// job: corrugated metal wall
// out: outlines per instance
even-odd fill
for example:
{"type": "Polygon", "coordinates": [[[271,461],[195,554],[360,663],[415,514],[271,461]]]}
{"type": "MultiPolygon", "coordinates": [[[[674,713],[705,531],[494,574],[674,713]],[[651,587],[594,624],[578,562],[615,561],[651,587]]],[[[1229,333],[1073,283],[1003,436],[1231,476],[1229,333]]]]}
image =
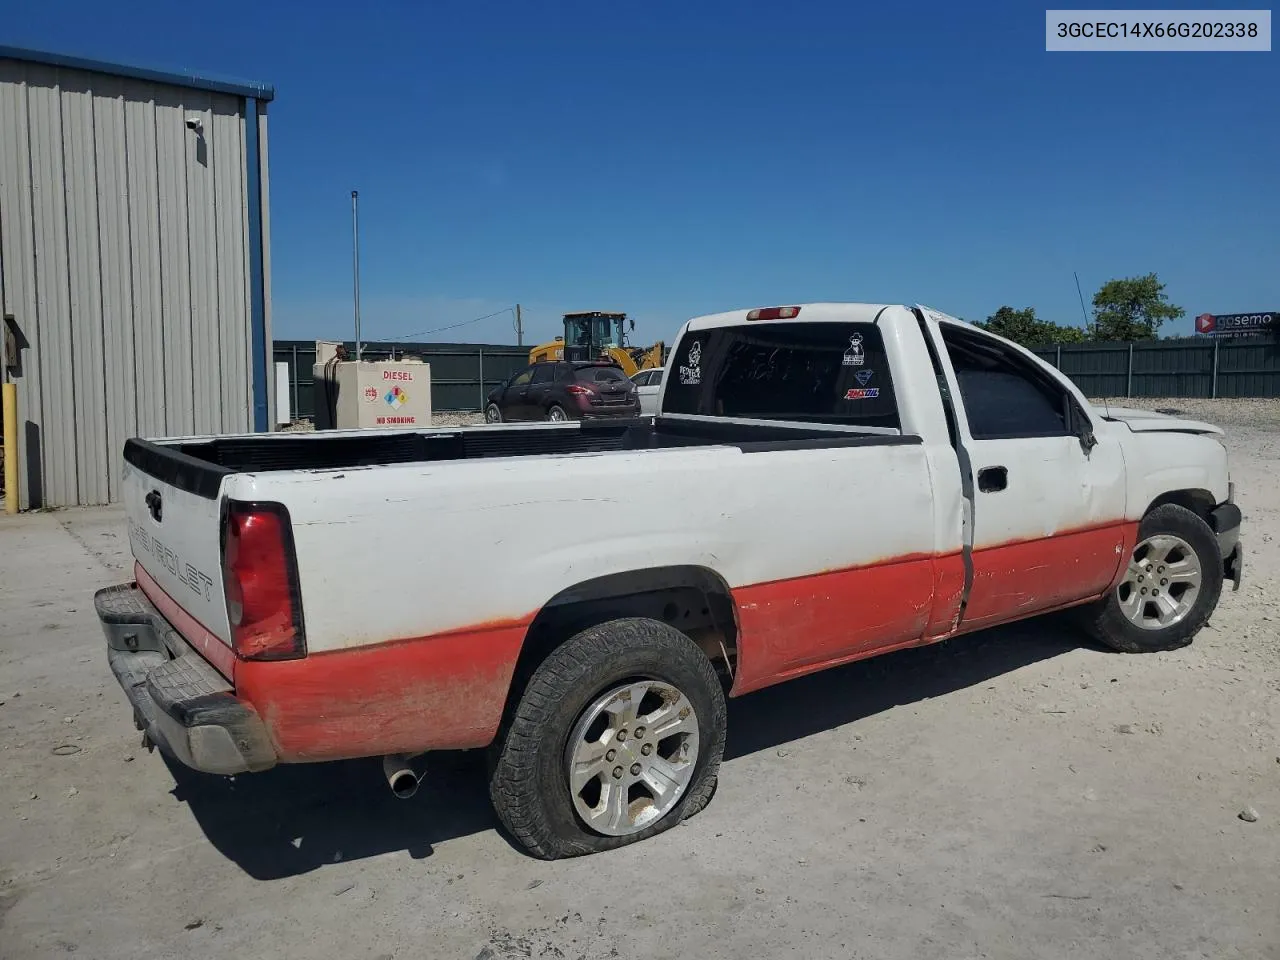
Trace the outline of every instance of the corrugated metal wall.
{"type": "Polygon", "coordinates": [[[253,429],[245,98],[238,96],[0,57],[0,261],[4,312],[12,314],[27,343],[18,382],[24,505],[104,504],[118,498],[123,442],[131,436],[164,436],[253,429]],[[187,118],[199,116],[204,126],[200,134],[186,127],[187,118]]]}
{"type": "MultiPolygon", "coordinates": [[[[488,391],[506,380],[529,363],[530,346],[445,343],[363,342],[362,356],[373,361],[408,355],[417,357],[431,365],[432,409],[436,411],[480,411],[488,391]]],[[[312,371],[316,354],[314,341],[278,340],[274,342],[274,362],[288,364],[292,413],[295,418],[314,418],[314,393],[312,371]]],[[[354,342],[345,344],[354,357],[354,342]]]]}
{"type": "Polygon", "coordinates": [[[1097,343],[1042,348],[1033,352],[1058,367],[1089,397],[1280,398],[1280,338],[1266,334],[1258,337],[1232,338],[1197,337],[1134,343],[1097,343]]]}

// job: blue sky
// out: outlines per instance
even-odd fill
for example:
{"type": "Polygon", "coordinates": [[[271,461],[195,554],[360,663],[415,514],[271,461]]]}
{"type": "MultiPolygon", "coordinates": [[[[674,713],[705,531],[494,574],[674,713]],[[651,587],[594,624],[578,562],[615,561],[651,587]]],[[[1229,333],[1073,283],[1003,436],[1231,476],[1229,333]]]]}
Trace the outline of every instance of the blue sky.
{"type": "MultiPolygon", "coordinates": [[[[918,302],[976,320],[1007,303],[1064,323],[1082,320],[1072,274],[1078,270],[1086,299],[1106,279],[1156,271],[1189,317],[1164,332],[1189,332],[1193,315],[1280,308],[1280,54],[1051,54],[1044,52],[1044,7],[832,3],[602,3],[488,4],[479,2],[250,4],[60,2],[10,5],[0,41],[110,60],[260,80],[276,86],[270,132],[273,308],[278,337],[350,336],[350,192],[361,191],[363,328],[367,340],[410,335],[523,303],[529,342],[554,336],[567,309],[622,309],[635,316],[641,340],[668,339],[688,316],[724,309],[825,299],[918,302]]],[[[513,343],[509,313],[429,338],[513,343]]]]}

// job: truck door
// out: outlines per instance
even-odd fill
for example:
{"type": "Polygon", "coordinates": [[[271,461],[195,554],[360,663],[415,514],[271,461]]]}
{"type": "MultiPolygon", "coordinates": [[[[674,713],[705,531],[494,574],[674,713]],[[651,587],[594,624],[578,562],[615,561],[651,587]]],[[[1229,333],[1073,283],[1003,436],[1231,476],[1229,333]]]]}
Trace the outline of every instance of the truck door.
{"type": "Polygon", "coordinates": [[[972,578],[960,629],[974,629],[1052,609],[1105,592],[1132,545],[1133,529],[1125,520],[1124,462],[1118,443],[1104,434],[1094,437],[1088,413],[1058,378],[1021,352],[967,325],[943,322],[938,326],[949,363],[962,441],[968,453],[972,477],[972,578]]]}

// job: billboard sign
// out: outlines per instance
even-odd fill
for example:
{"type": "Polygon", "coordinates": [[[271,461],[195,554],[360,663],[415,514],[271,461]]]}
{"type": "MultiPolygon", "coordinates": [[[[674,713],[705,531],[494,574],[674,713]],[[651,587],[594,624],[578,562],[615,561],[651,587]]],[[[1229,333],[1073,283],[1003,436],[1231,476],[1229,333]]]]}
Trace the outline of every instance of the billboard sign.
{"type": "Polygon", "coordinates": [[[1272,332],[1280,332],[1280,310],[1239,314],[1217,315],[1205,313],[1195,317],[1195,330],[1196,334],[1223,337],[1249,336],[1272,332]]]}

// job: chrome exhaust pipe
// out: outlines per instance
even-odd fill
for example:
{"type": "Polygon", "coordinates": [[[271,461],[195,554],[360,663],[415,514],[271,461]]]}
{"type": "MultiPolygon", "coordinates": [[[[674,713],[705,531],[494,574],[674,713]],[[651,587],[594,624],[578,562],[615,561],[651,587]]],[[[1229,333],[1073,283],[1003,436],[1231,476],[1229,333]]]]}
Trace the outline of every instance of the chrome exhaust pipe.
{"type": "Polygon", "coordinates": [[[395,797],[402,799],[409,799],[415,795],[419,787],[420,779],[418,772],[414,770],[410,762],[412,756],[408,754],[396,754],[383,756],[383,771],[389,787],[395,797]]]}

